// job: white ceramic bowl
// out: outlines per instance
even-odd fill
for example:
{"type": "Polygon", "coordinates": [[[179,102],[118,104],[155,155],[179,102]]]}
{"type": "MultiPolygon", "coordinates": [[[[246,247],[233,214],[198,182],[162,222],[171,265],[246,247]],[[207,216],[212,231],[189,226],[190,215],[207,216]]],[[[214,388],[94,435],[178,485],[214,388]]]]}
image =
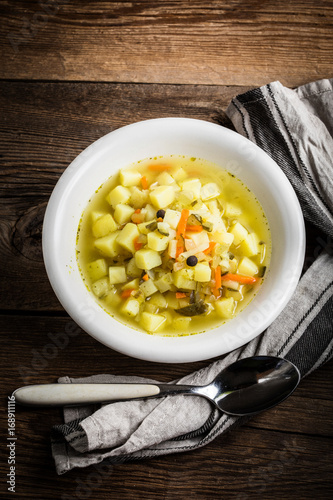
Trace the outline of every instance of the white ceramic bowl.
{"type": "Polygon", "coordinates": [[[168,363],[191,362],[218,356],[244,345],[265,330],[283,309],[293,294],[300,276],[305,253],[305,234],[303,216],[296,196],[289,182],[275,162],[253,143],[234,132],[221,126],[200,120],[181,118],[162,118],[135,123],[112,132],[95,142],[80,154],[68,167],[59,180],[50,198],[45,215],[43,231],[43,252],[46,269],[52,286],[61,304],[79,326],[97,340],[115,350],[140,359],[168,363]],[[112,174],[134,162],[144,158],[170,154],[200,157],[222,166],[238,177],[253,191],[263,207],[270,225],[272,237],[272,256],[269,271],[255,299],[236,317],[218,328],[196,335],[175,338],[150,335],[132,329],[116,321],[98,305],[91,293],[87,291],[77,266],[75,251],[77,229],[81,215],[94,191],[112,174]]]}

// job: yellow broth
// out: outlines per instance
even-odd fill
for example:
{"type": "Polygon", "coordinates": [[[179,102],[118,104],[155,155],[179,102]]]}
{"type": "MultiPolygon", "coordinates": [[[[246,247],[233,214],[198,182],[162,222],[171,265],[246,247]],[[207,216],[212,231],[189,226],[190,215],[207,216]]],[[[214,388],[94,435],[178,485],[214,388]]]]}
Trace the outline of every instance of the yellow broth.
{"type": "Polygon", "coordinates": [[[161,335],[185,335],[199,333],[214,328],[237,315],[253,298],[261,285],[269,264],[271,252],[271,242],[269,226],[261,205],[251,191],[235,176],[211,163],[202,159],[170,155],[172,156],[145,159],[127,167],[106,181],[93,195],[82,216],[78,230],[77,245],[77,260],[84,282],[104,310],[119,321],[135,329],[161,335]]]}

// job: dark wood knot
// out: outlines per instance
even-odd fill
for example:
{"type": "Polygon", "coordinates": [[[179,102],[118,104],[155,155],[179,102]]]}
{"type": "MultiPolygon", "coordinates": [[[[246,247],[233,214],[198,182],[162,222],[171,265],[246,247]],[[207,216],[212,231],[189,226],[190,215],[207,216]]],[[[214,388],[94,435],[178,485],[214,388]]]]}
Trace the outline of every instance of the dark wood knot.
{"type": "Polygon", "coordinates": [[[14,227],[12,238],[12,244],[16,251],[18,252],[26,258],[33,261],[43,261],[42,252],[42,230],[43,220],[47,203],[44,202],[27,210],[17,221],[14,227]]]}

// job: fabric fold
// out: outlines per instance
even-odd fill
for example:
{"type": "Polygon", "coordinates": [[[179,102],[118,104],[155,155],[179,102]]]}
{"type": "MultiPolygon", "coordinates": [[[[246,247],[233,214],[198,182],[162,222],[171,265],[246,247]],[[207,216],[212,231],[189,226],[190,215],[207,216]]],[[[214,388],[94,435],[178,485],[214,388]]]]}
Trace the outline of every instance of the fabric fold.
{"type": "Polygon", "coordinates": [[[286,88],[279,82],[274,82],[255,90],[249,91],[233,99],[226,111],[237,131],[255,143],[273,158],[287,176],[298,196],[305,218],[333,238],[333,215],[333,166],[332,162],[333,140],[332,132],[333,128],[332,101],[333,79],[308,84],[294,91],[286,88]],[[324,114],[322,109],[326,109],[325,121],[321,120],[324,114]],[[319,115],[315,114],[318,107],[319,115]]]}
{"type": "MultiPolygon", "coordinates": [[[[106,460],[114,463],[140,459],[165,454],[193,450],[207,444],[217,437],[245,421],[246,418],[232,417],[219,412],[205,399],[194,396],[174,396],[161,399],[119,402],[98,407],[69,408],[64,411],[64,424],[54,427],[52,434],[52,451],[58,474],[64,473],[75,467],[84,467],[106,460]]],[[[288,177],[298,196],[306,219],[320,228],[327,238],[333,238],[333,168],[330,160],[333,156],[333,118],[332,80],[323,80],[303,86],[294,91],[283,87],[278,81],[248,92],[233,99],[227,111],[237,131],[266,151],[277,163],[288,177]]],[[[305,273],[299,283],[295,293],[282,313],[266,331],[244,346],[200,370],[174,382],[186,384],[201,385],[208,383],[226,366],[239,359],[256,355],[272,355],[284,357],[297,365],[303,378],[333,357],[333,332],[331,326],[333,314],[333,256],[324,250],[305,273]]],[[[97,375],[80,379],[63,378],[58,381],[63,383],[112,382],[158,382],[136,377],[122,377],[110,375],[97,375]]]]}

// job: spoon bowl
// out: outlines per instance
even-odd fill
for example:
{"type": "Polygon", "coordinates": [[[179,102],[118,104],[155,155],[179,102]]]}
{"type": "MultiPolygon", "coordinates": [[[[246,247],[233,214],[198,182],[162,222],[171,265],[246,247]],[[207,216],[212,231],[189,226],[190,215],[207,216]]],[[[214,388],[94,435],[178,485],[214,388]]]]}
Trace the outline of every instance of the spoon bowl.
{"type": "Polygon", "coordinates": [[[289,396],[296,388],[300,380],[300,373],[296,366],[286,359],[268,356],[256,356],[238,360],[221,371],[210,384],[203,386],[168,384],[53,384],[34,385],[22,387],[13,392],[17,403],[30,406],[73,406],[86,404],[105,403],[113,401],[182,395],[202,396],[212,402],[219,410],[231,415],[252,415],[277,405],[289,396]]]}
{"type": "Polygon", "coordinates": [[[288,397],[296,388],[300,380],[300,373],[296,366],[284,359],[266,356],[258,356],[256,357],[241,359],[221,371],[209,387],[214,384],[217,393],[213,399],[217,407],[225,413],[236,415],[247,415],[254,414],[272,407],[278,404],[288,397]]]}

